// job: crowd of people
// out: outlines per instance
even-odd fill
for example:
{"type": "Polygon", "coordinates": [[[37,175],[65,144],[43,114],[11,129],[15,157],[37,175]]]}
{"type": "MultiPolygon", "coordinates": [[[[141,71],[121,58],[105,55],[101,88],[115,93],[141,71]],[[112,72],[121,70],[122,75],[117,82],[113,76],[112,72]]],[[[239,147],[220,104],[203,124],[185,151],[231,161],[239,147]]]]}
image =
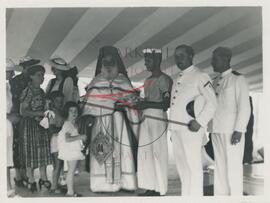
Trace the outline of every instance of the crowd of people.
{"type": "Polygon", "coordinates": [[[44,80],[45,69],[38,60],[26,56],[16,66],[11,59],[7,59],[6,72],[7,116],[7,160],[8,196],[14,195],[10,177],[10,168],[14,167],[16,172],[14,180],[16,187],[26,187],[33,193],[43,188],[53,193],[63,193],[69,197],[81,197],[80,193],[74,189],[74,175],[79,162],[85,160],[87,170],[90,175],[90,191],[95,192],[116,192],[121,190],[132,191],[143,189],[139,196],[166,196],[168,185],[168,153],[167,132],[171,131],[171,140],[178,173],[181,181],[181,195],[203,195],[203,179],[202,148],[208,141],[206,132],[211,132],[215,158],[214,195],[243,195],[243,177],[242,162],[244,150],[245,134],[250,114],[248,86],[243,75],[232,70],[230,64],[232,53],[230,49],[225,47],[217,47],[212,54],[212,69],[220,74],[212,80],[209,76],[193,64],[194,49],[190,46],[184,44],[176,47],[174,54],[175,62],[180,71],[175,81],[161,70],[162,54],[161,49],[148,48],[143,50],[146,69],[151,73],[142,86],[134,88],[129,78],[119,50],[112,46],[104,46],[99,51],[95,76],[87,86],[85,95],[80,96],[78,86],[77,67],[71,67],[63,58],[55,57],[48,60],[55,78],[50,80],[45,91],[40,87],[44,80]],[[67,164],[66,188],[59,185],[60,179],[64,176],[63,169],[64,163],[67,164]],[[47,176],[47,165],[53,165],[52,177],[51,182],[47,176]],[[37,183],[35,179],[34,172],[38,167],[40,176],[37,183]],[[21,74],[14,77],[14,71],[21,71],[21,74]],[[141,90],[145,93],[142,97],[141,90]]]}

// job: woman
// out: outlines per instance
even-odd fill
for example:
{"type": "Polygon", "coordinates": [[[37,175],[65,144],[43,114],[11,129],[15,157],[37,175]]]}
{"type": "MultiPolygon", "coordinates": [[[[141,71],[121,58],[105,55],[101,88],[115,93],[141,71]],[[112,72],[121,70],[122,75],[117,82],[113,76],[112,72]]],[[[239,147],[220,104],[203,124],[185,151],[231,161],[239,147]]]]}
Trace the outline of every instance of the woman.
{"type": "Polygon", "coordinates": [[[121,189],[132,191],[137,188],[136,171],[136,148],[134,151],[134,146],[136,146],[136,139],[133,134],[136,134],[136,126],[130,126],[128,121],[137,121],[138,117],[137,112],[124,107],[125,111],[117,111],[113,108],[119,103],[129,105],[136,96],[132,90],[132,86],[127,76],[125,68],[118,51],[115,47],[107,46],[100,49],[97,65],[96,76],[87,87],[87,93],[84,98],[84,102],[83,115],[90,115],[95,117],[95,121],[91,134],[90,157],[90,187],[93,192],[115,192],[121,189]]]}
{"type": "Polygon", "coordinates": [[[59,91],[63,93],[64,95],[64,104],[69,101],[79,102],[79,93],[77,83],[78,80],[77,75],[78,72],[76,67],[71,68],[65,60],[61,58],[57,57],[54,58],[50,59],[50,61],[49,62],[52,68],[52,71],[56,77],[55,78],[50,80],[47,86],[46,91],[46,95],[48,95],[52,92],[55,91],[59,91]]]}
{"type": "MultiPolygon", "coordinates": [[[[12,103],[13,103],[12,107],[11,112],[19,117],[20,101],[20,97],[24,89],[28,86],[29,78],[27,72],[28,72],[28,68],[34,65],[36,65],[41,62],[40,61],[39,59],[34,59],[28,56],[27,56],[20,58],[20,62],[18,66],[15,66],[23,70],[20,70],[21,74],[17,75],[10,80],[10,89],[12,96],[12,103]]],[[[19,122],[17,123],[13,123],[13,157],[15,172],[15,177],[14,179],[16,187],[21,187],[23,188],[28,186],[28,179],[26,175],[26,170],[24,165],[20,165],[21,161],[20,160],[21,153],[20,152],[18,139],[20,133],[19,132],[19,122]]]]}
{"type": "Polygon", "coordinates": [[[23,90],[20,100],[20,113],[22,117],[20,124],[20,133],[21,133],[19,142],[21,146],[22,161],[26,168],[30,186],[28,187],[32,192],[37,191],[37,188],[34,177],[34,169],[39,167],[40,174],[39,187],[45,186],[45,188],[50,189],[51,184],[47,178],[46,169],[47,165],[51,164],[50,147],[50,142],[49,137],[46,130],[38,124],[44,115],[45,97],[45,93],[40,87],[44,80],[44,76],[45,70],[43,66],[39,65],[35,65],[28,68],[28,73],[30,78],[30,82],[27,88],[23,90]]]}
{"type": "MultiPolygon", "coordinates": [[[[63,59],[59,57],[54,57],[48,61],[51,66],[52,71],[56,77],[50,80],[47,86],[46,91],[46,93],[47,99],[52,91],[59,91],[63,93],[64,97],[64,99],[63,104],[64,104],[69,101],[72,101],[77,103],[79,100],[79,92],[77,84],[78,80],[77,76],[78,72],[76,67],[71,68],[67,62],[63,59]]],[[[66,168],[66,163],[65,161],[64,167],[61,171],[60,182],[61,185],[66,185],[65,177],[64,172],[64,168],[66,168]]],[[[50,103],[53,101],[48,101],[46,102],[50,103]]]]}

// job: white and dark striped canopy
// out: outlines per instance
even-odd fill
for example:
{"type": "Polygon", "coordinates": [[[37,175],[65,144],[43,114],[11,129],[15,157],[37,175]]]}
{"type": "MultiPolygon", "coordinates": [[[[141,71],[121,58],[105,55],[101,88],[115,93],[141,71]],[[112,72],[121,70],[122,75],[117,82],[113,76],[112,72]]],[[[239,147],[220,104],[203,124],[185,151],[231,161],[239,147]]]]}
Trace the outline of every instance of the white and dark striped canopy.
{"type": "Polygon", "coordinates": [[[188,44],[192,46],[196,53],[194,60],[195,65],[209,73],[213,72],[210,63],[212,51],[219,46],[231,47],[233,53],[232,68],[243,74],[247,77],[251,91],[262,91],[262,19],[260,7],[166,7],[160,8],[156,7],[113,8],[6,8],[6,52],[7,56],[17,62],[21,56],[29,56],[40,59],[50,74],[50,68],[47,63],[49,58],[53,56],[60,56],[79,68],[79,76],[92,78],[94,74],[99,48],[105,45],[112,45],[119,48],[128,71],[128,74],[132,81],[139,82],[148,77],[141,52],[145,48],[162,48],[163,54],[162,69],[174,78],[178,71],[174,63],[173,55],[175,46],[182,44],[188,44]]]}

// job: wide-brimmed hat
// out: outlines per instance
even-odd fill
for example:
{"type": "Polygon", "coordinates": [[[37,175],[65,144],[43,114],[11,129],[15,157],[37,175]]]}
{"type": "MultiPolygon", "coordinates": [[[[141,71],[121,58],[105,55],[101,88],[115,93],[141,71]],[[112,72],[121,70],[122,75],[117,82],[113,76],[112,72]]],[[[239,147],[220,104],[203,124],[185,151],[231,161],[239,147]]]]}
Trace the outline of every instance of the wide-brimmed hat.
{"type": "Polygon", "coordinates": [[[54,57],[49,60],[49,64],[50,66],[62,71],[67,71],[71,69],[72,67],[62,58],[58,57],[54,57]]]}
{"type": "Polygon", "coordinates": [[[6,71],[22,71],[23,67],[15,64],[12,60],[13,59],[7,58],[6,61],[6,71]]]}
{"type": "Polygon", "coordinates": [[[19,64],[19,65],[23,67],[23,68],[35,65],[41,62],[40,61],[39,59],[34,59],[29,56],[25,56],[21,58],[19,64]]]}

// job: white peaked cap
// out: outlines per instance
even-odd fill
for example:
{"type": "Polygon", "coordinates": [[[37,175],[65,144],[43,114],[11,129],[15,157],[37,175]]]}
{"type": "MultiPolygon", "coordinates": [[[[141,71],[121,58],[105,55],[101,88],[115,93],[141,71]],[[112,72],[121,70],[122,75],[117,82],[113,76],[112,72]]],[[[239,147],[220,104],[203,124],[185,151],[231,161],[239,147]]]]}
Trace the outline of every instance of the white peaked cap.
{"type": "Polygon", "coordinates": [[[162,50],[161,49],[153,48],[145,48],[147,49],[143,49],[143,52],[144,54],[149,53],[162,53],[162,50]]]}

